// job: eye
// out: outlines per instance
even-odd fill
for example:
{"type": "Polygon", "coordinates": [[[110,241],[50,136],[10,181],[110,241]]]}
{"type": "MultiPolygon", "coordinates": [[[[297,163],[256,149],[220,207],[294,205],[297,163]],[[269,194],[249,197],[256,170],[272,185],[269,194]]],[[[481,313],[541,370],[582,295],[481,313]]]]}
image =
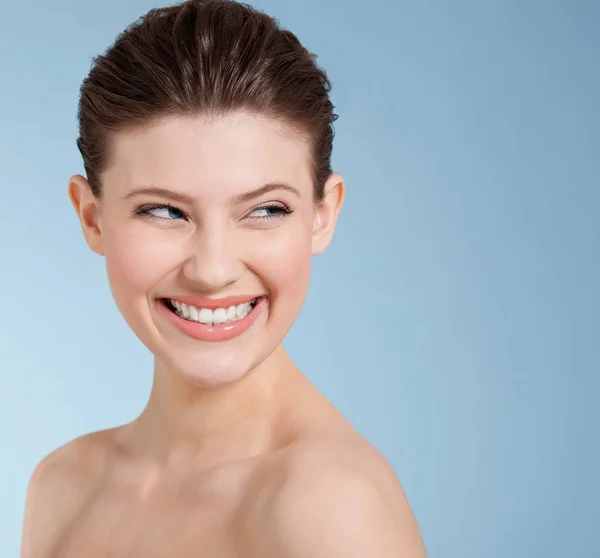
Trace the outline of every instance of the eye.
{"type": "Polygon", "coordinates": [[[165,204],[155,204],[153,205],[149,205],[143,206],[136,210],[135,214],[154,219],[165,220],[178,220],[185,219],[186,216],[184,212],[171,205],[165,204]]]}
{"type": "Polygon", "coordinates": [[[255,220],[278,219],[284,218],[284,217],[293,212],[290,208],[282,204],[265,204],[254,209],[248,214],[248,218],[255,220]]]}

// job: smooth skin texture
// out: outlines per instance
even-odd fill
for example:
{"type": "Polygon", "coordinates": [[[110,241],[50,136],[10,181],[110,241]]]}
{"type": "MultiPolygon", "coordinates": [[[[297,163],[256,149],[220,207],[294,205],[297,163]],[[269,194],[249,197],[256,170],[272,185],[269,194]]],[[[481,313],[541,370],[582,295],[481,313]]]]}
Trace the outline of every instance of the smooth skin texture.
{"type": "Polygon", "coordinates": [[[292,363],[281,342],[300,311],[308,288],[311,258],[329,245],[344,198],[344,180],[336,173],[327,180],[323,202],[314,203],[309,146],[298,133],[267,117],[242,112],[211,119],[187,116],[163,118],[136,130],[120,131],[111,140],[111,162],[102,176],[103,195],[95,199],[85,178],[76,174],[69,182],[69,195],[80,220],[86,242],[93,251],[105,257],[109,282],[116,304],[132,330],[155,356],[154,381],[147,407],[132,423],[77,438],[46,457],[35,470],[28,489],[21,558],[179,557],[310,558],[421,558],[426,555],[418,528],[394,471],[384,457],[327,400],[292,363]],[[232,340],[217,342],[199,341],[179,331],[158,309],[158,299],[200,295],[214,298],[245,294],[268,296],[267,308],[247,331],[232,340]]]}

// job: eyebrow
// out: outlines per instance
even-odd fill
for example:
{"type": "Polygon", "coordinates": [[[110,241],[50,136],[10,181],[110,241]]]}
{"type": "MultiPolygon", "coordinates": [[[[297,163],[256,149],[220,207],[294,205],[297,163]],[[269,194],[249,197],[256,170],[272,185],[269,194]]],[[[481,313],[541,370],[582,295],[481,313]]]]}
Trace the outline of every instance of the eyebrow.
{"type": "MultiPolygon", "coordinates": [[[[195,199],[193,196],[161,187],[141,187],[133,190],[124,196],[126,200],[141,195],[153,195],[181,203],[188,204],[192,204],[195,199]]],[[[288,191],[301,198],[300,190],[288,184],[281,182],[270,182],[256,189],[240,194],[233,196],[230,201],[234,204],[239,204],[251,201],[267,193],[277,190],[283,190],[288,191]]]]}

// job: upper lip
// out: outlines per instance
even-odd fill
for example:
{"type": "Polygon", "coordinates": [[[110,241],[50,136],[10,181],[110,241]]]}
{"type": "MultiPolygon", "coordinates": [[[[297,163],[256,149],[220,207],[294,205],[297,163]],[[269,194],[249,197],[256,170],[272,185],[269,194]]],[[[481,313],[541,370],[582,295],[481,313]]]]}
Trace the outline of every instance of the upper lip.
{"type": "Polygon", "coordinates": [[[171,300],[174,300],[185,304],[191,306],[198,308],[216,309],[217,308],[227,308],[231,306],[235,306],[247,302],[265,295],[256,294],[254,295],[238,295],[219,298],[212,298],[200,296],[179,296],[167,297],[171,300]]]}

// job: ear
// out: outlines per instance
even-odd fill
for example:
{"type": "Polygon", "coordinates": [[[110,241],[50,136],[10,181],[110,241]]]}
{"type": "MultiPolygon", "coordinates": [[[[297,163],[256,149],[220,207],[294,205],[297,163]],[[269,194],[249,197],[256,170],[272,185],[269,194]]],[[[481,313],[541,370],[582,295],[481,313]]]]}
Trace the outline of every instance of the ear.
{"type": "Polygon", "coordinates": [[[104,255],[100,217],[99,200],[96,199],[87,180],[82,175],[74,175],[70,180],[68,185],[69,197],[80,221],[83,233],[86,241],[91,250],[100,255],[104,255]]]}
{"type": "Polygon", "coordinates": [[[345,193],[345,185],[342,177],[336,174],[332,174],[326,182],[324,186],[324,195],[322,201],[316,202],[312,238],[312,255],[321,254],[330,244],[341,208],[343,204],[345,193]]]}

